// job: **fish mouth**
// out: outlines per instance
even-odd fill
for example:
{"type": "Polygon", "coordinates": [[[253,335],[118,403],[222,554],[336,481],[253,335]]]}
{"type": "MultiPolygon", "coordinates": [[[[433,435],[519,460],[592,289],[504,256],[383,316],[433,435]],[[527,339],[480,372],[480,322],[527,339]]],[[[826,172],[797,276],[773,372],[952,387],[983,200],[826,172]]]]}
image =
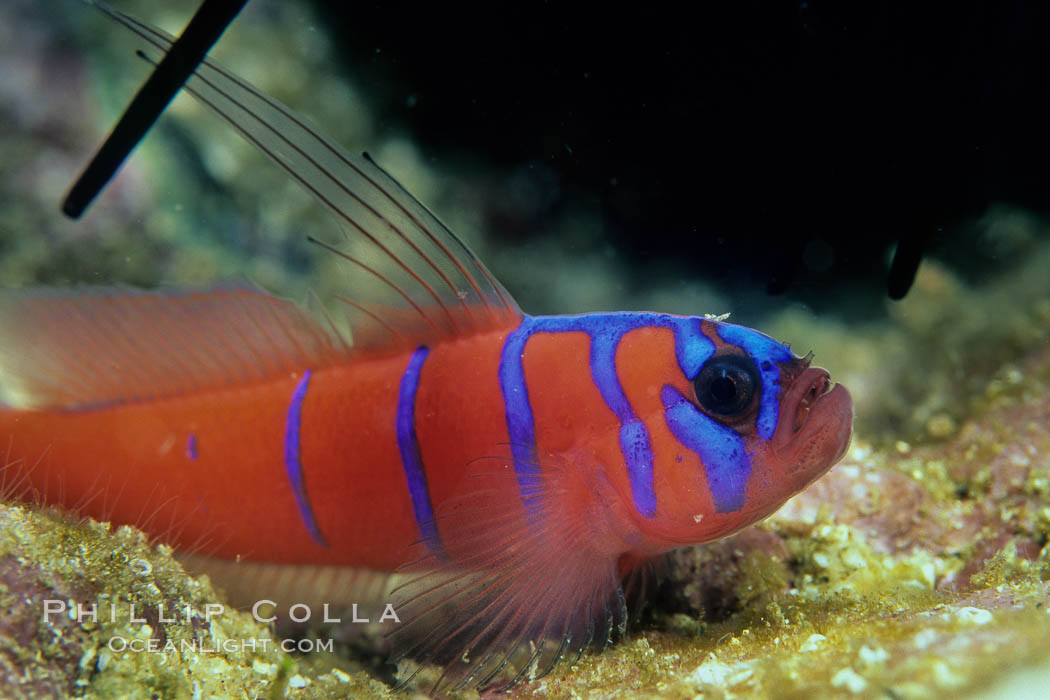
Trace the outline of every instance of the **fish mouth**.
{"type": "Polygon", "coordinates": [[[784,457],[791,468],[806,471],[827,469],[840,459],[847,449],[852,432],[853,410],[852,398],[844,386],[833,382],[825,368],[807,367],[795,378],[781,401],[781,414],[773,442],[775,450],[784,457]]]}
{"type": "MultiPolygon", "coordinates": [[[[804,426],[814,404],[823,396],[833,390],[834,384],[831,380],[829,373],[821,368],[814,368],[806,371],[814,374],[806,384],[801,396],[796,403],[793,434],[797,434],[804,426]]],[[[799,380],[805,378],[805,373],[799,380]]],[[[800,380],[799,384],[804,384],[800,380]]]]}

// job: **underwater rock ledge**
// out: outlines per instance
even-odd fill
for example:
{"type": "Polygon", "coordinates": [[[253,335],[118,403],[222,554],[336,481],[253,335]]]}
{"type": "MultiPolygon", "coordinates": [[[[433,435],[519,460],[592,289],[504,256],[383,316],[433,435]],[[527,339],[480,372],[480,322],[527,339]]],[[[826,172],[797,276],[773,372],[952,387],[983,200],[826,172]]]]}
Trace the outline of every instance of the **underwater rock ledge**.
{"type": "Polygon", "coordinates": [[[52,510],[37,510],[17,505],[0,505],[0,693],[6,698],[214,698],[238,697],[283,698],[382,697],[388,688],[362,672],[344,671],[331,653],[294,658],[277,647],[272,631],[249,615],[222,605],[222,600],[205,577],[194,578],[186,574],[167,546],[154,546],[141,531],[128,527],[110,528],[109,524],[77,520],[52,510]],[[156,651],[141,651],[150,643],[156,651]],[[241,640],[254,640],[254,645],[241,644],[241,640]],[[75,617],[80,604],[81,622],[75,617]]]}

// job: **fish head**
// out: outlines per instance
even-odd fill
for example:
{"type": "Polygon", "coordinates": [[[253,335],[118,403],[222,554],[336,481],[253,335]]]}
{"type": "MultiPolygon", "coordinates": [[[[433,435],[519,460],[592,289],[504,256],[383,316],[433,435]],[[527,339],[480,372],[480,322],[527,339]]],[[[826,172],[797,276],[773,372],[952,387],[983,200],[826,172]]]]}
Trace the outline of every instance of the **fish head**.
{"type": "Polygon", "coordinates": [[[667,335],[662,346],[652,345],[654,352],[646,376],[636,375],[633,384],[648,383],[648,395],[660,397],[650,402],[643,418],[651,437],[655,509],[635,522],[661,548],[717,539],[766,517],[832,467],[844,455],[851,439],[854,403],[845,387],[832,382],[828,371],[811,365],[811,356],[798,357],[785,345],[755,330],[705,318],[686,318],[673,334],[673,351],[667,335]]]}

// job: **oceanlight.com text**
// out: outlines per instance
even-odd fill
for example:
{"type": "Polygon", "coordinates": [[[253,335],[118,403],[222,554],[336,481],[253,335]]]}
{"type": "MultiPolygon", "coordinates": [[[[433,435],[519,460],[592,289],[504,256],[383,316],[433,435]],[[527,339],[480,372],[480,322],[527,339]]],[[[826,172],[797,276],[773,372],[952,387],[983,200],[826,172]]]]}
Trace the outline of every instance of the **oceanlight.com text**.
{"type": "Polygon", "coordinates": [[[116,653],[157,653],[161,654],[174,653],[222,653],[229,654],[249,652],[266,652],[277,648],[288,653],[334,652],[333,639],[283,639],[275,640],[266,638],[226,639],[219,642],[212,640],[182,640],[177,642],[169,640],[133,638],[114,636],[109,639],[107,646],[110,651],[116,653]]]}

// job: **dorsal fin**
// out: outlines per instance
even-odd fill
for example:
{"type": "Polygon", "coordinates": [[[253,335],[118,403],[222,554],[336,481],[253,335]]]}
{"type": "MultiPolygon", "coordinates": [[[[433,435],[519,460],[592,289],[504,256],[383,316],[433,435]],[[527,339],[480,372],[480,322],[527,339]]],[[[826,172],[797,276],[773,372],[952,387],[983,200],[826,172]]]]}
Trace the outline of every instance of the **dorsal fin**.
{"type": "Polygon", "coordinates": [[[144,291],[108,288],[80,288],[73,292],[60,290],[5,291],[0,297],[0,404],[19,409],[59,408],[73,410],[176,396],[197,390],[209,390],[246,384],[316,369],[346,360],[353,350],[335,329],[327,329],[295,304],[252,289],[235,288],[193,292],[144,291]]]}
{"type": "MultiPolygon", "coordinates": [[[[339,297],[350,317],[355,343],[359,347],[388,342],[392,333],[410,343],[419,344],[511,325],[522,315],[516,303],[467,246],[369,157],[354,157],[306,123],[300,116],[211,61],[204,61],[184,88],[220,115],[247,140],[258,147],[315,196],[344,223],[348,239],[339,246],[320,243],[347,262],[348,292],[339,297]]],[[[99,9],[159,50],[166,51],[174,40],[169,34],[97,2],[99,9]]]]}

